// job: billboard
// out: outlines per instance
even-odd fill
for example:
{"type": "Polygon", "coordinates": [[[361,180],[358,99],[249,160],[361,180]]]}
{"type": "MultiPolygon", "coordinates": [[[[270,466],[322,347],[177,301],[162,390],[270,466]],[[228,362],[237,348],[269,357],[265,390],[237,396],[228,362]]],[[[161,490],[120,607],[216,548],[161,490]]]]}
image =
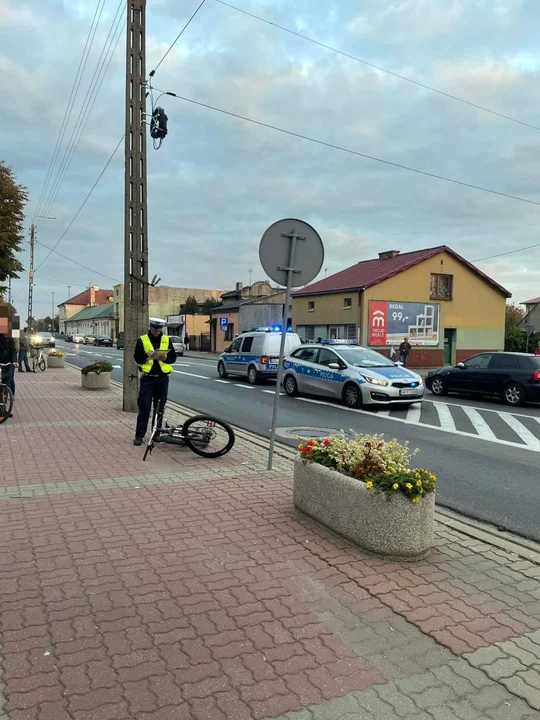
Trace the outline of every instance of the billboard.
{"type": "Polygon", "coordinates": [[[394,302],[373,300],[369,302],[369,345],[380,346],[399,345],[406,336],[412,346],[439,346],[440,304],[429,303],[394,302]]]}

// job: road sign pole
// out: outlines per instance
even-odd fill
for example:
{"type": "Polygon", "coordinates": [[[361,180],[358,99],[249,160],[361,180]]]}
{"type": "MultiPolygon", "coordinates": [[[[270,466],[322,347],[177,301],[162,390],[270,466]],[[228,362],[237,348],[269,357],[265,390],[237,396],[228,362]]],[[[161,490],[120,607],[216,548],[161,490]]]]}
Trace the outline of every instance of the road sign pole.
{"type": "Polygon", "coordinates": [[[274,400],[272,420],[270,442],[268,460],[268,470],[271,470],[273,466],[273,458],[278,411],[283,373],[284,354],[290,301],[293,277],[293,273],[298,272],[295,268],[296,248],[296,244],[298,237],[294,228],[290,234],[282,233],[282,236],[290,238],[289,260],[287,268],[278,268],[280,271],[286,269],[287,275],[287,281],[285,301],[284,305],[282,329],[276,385],[276,390],[274,400]]]}

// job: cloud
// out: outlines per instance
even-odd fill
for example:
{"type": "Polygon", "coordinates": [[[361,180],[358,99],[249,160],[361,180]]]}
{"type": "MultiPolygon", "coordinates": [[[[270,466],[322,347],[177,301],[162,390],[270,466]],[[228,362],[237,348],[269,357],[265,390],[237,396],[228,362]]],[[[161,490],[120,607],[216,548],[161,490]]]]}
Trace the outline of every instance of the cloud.
{"type": "MultiPolygon", "coordinates": [[[[250,266],[263,278],[258,261],[258,242],[267,226],[283,216],[299,217],[314,225],[324,239],[328,274],[385,249],[409,250],[445,243],[471,260],[536,243],[539,208],[429,178],[265,128],[164,95],[160,100],[169,117],[169,134],[160,152],[148,151],[150,275],[159,274],[164,284],[224,288],[246,280],[250,266]]],[[[347,59],[209,0],[155,74],[155,86],[213,106],[365,154],[527,198],[540,199],[537,165],[540,134],[347,59]]],[[[538,71],[528,29],[540,19],[540,7],[503,0],[364,2],[361,17],[353,0],[332,4],[298,0],[296,4],[238,0],[239,6],[413,79],[535,124],[538,113],[534,98],[538,71]]],[[[38,4],[0,0],[0,68],[5,82],[0,126],[5,158],[31,191],[30,216],[41,192],[96,3],[86,0],[38,4]]],[[[37,239],[52,247],[74,215],[124,131],[123,39],[116,51],[90,119],[50,213],[59,219],[44,224],[37,239]]],[[[57,250],[94,270],[121,280],[123,271],[123,147],[57,250]]],[[[147,70],[154,68],[192,12],[173,0],[154,1],[148,5],[147,70]]],[[[38,272],[36,299],[47,309],[53,290],[59,302],[68,285],[95,283],[105,288],[113,282],[53,254],[38,272]]],[[[540,256],[540,248],[480,265],[518,297],[539,295],[537,274],[529,270],[540,256]]],[[[68,138],[119,2],[108,0],[68,130],[68,138]]],[[[24,307],[26,294],[22,281],[14,286],[24,307]]],[[[49,251],[37,245],[37,265],[49,251]]]]}

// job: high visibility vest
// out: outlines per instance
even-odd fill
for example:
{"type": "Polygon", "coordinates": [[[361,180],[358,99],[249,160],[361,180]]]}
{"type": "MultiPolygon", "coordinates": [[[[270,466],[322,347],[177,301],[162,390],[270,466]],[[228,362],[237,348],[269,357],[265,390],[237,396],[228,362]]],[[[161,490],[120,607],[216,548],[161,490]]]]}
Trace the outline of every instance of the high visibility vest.
{"type": "MultiPolygon", "coordinates": [[[[155,351],[155,349],[148,335],[147,334],[140,337],[146,353],[155,351]]],[[[165,354],[168,352],[169,346],[169,337],[162,334],[159,351],[165,354]]],[[[139,367],[143,373],[149,373],[153,367],[154,361],[152,358],[148,358],[147,361],[139,367]]],[[[172,366],[159,360],[159,366],[164,374],[168,374],[172,372],[172,366]]]]}

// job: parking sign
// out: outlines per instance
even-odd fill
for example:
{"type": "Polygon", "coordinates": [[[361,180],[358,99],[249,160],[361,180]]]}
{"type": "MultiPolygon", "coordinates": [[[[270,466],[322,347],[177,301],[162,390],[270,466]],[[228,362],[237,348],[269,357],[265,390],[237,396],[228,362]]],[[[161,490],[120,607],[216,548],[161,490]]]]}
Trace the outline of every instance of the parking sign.
{"type": "Polygon", "coordinates": [[[228,326],[228,318],[226,317],[220,317],[219,320],[220,329],[224,331],[226,331],[228,326]]]}

